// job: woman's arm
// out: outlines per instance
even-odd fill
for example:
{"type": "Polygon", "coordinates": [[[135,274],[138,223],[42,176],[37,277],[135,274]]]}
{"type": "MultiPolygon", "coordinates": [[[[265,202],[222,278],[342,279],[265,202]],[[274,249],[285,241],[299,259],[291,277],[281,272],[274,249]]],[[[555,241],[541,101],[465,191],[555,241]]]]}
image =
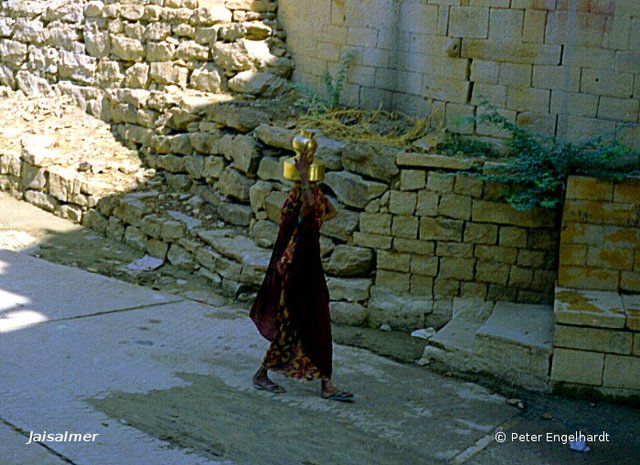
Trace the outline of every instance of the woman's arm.
{"type": "Polygon", "coordinates": [[[303,202],[300,214],[301,219],[307,216],[313,211],[313,196],[311,190],[311,185],[309,180],[308,171],[310,164],[309,152],[306,147],[301,153],[300,158],[297,162],[296,166],[300,175],[301,181],[302,200],[303,202]]]}

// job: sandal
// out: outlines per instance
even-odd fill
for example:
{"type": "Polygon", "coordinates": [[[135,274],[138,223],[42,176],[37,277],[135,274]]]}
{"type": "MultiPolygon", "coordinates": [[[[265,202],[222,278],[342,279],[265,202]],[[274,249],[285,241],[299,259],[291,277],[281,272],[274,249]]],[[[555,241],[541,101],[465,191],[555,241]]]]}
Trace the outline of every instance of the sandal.
{"type": "Polygon", "coordinates": [[[349,391],[339,391],[334,393],[327,396],[321,393],[321,397],[326,400],[332,400],[342,402],[348,402],[350,403],[354,401],[353,398],[353,393],[349,391]]]}
{"type": "Polygon", "coordinates": [[[263,383],[253,381],[253,385],[256,389],[269,392],[278,394],[286,392],[286,389],[282,386],[275,383],[269,380],[268,380],[263,383]]]}

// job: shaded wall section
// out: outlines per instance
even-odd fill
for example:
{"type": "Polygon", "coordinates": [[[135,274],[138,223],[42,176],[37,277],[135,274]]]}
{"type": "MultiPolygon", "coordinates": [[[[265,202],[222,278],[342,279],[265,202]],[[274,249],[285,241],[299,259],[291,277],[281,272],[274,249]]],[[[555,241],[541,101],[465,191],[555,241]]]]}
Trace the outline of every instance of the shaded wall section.
{"type": "Polygon", "coordinates": [[[340,55],[350,48],[358,49],[359,55],[350,70],[342,98],[345,103],[372,108],[382,107],[422,115],[438,115],[445,119],[448,128],[461,133],[493,138],[503,136],[495,127],[465,122],[463,118],[487,112],[485,101],[496,107],[510,120],[544,133],[573,140],[580,140],[614,129],[625,122],[635,128],[624,131],[625,142],[637,146],[640,97],[640,2],[633,0],[489,0],[485,1],[439,0],[280,0],[279,16],[288,34],[288,42],[297,64],[294,80],[322,86],[320,78],[325,71],[335,72],[340,55]]]}

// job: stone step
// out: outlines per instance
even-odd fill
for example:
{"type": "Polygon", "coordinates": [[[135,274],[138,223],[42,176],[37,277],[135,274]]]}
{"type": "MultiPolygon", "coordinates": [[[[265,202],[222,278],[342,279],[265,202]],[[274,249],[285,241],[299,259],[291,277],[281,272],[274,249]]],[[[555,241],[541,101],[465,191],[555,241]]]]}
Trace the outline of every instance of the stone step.
{"type": "Polygon", "coordinates": [[[551,356],[553,351],[553,333],[555,320],[552,306],[503,302],[498,302],[492,314],[476,333],[473,342],[473,354],[479,358],[479,369],[493,374],[512,384],[535,390],[547,390],[548,386],[551,356]]]}
{"type": "Polygon", "coordinates": [[[534,390],[548,390],[550,362],[553,348],[554,315],[552,306],[503,302],[497,302],[489,318],[484,321],[466,312],[458,314],[431,339],[423,354],[423,361],[434,360],[460,371],[489,373],[502,379],[508,383],[534,390]]]}

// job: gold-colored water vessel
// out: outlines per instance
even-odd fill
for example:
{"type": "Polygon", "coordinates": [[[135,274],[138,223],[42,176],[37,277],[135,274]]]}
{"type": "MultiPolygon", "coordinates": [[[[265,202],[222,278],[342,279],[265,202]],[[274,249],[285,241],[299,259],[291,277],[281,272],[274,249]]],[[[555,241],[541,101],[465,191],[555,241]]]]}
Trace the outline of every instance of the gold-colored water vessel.
{"type": "Polygon", "coordinates": [[[296,167],[296,161],[300,159],[301,154],[303,150],[307,149],[311,162],[308,170],[309,182],[318,182],[324,180],[325,166],[321,163],[314,160],[314,156],[317,145],[315,138],[315,134],[311,131],[302,129],[292,140],[292,146],[297,155],[285,160],[283,167],[283,177],[288,180],[293,181],[300,181],[300,175],[296,167]]]}

